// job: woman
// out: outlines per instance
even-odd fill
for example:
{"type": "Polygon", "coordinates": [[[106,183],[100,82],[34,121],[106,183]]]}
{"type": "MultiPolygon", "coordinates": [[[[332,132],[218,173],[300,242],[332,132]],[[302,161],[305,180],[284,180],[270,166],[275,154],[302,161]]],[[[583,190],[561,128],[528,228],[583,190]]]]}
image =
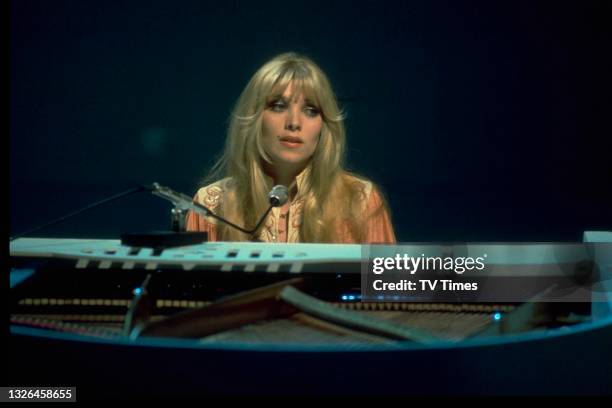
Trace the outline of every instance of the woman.
{"type": "Polygon", "coordinates": [[[219,215],[248,229],[255,226],[259,218],[268,208],[268,193],[274,185],[281,184],[289,187],[289,201],[282,207],[273,209],[255,236],[250,236],[215,220],[190,211],[187,218],[187,229],[191,231],[208,231],[209,241],[237,241],[254,240],[277,242],[395,243],[395,235],[390,221],[389,210],[380,192],[371,182],[344,170],[345,133],[342,115],[327,77],[312,60],[294,53],[285,53],[274,58],[262,66],[253,76],[241,94],[231,116],[224,154],[213,168],[211,179],[219,180],[199,190],[194,199],[219,215]]]}

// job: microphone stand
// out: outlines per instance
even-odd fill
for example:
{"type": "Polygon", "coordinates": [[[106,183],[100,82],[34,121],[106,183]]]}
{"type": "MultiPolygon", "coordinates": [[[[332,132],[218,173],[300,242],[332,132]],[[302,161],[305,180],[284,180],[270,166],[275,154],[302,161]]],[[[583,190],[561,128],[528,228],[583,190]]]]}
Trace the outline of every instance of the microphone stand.
{"type": "Polygon", "coordinates": [[[158,183],[154,183],[145,187],[145,189],[155,195],[168,200],[172,202],[175,207],[175,211],[179,211],[183,212],[189,210],[197,212],[205,216],[214,218],[246,234],[251,234],[257,231],[257,230],[274,205],[271,205],[256,226],[256,227],[250,230],[245,229],[213,213],[210,209],[192,200],[192,198],[182,193],[177,192],[167,187],[159,185],[158,183]]]}
{"type": "Polygon", "coordinates": [[[282,205],[288,200],[288,192],[286,186],[276,185],[269,194],[270,206],[253,229],[245,229],[217,215],[205,206],[193,201],[191,197],[155,183],[128,190],[97,202],[91,204],[78,210],[9,238],[12,241],[61,222],[94,208],[133,194],[143,192],[148,192],[172,202],[174,206],[171,212],[172,231],[161,231],[142,233],[129,233],[120,235],[122,244],[135,247],[150,247],[154,249],[154,255],[159,255],[166,248],[189,245],[206,242],[208,238],[207,232],[191,232],[185,231],[185,213],[190,210],[218,220],[246,234],[253,235],[259,228],[273,207],[282,205]]]}
{"type": "Polygon", "coordinates": [[[211,217],[251,236],[257,232],[273,207],[281,206],[288,200],[288,192],[286,186],[276,185],[269,194],[270,205],[253,229],[246,229],[231,222],[219,216],[203,205],[194,201],[188,196],[156,183],[143,186],[144,190],[173,203],[172,218],[173,232],[162,231],[154,232],[121,234],[121,244],[138,247],[154,247],[154,255],[159,255],[166,248],[195,244],[207,241],[207,232],[190,232],[184,231],[184,223],[185,213],[189,210],[199,213],[207,217],[211,217]]]}

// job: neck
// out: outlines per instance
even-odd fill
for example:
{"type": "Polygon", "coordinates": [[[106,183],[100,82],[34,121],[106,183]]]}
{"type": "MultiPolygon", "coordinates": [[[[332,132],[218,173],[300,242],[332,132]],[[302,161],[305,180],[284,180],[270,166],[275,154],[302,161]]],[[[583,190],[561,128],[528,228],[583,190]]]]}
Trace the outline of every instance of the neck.
{"type": "Polygon", "coordinates": [[[298,175],[304,170],[305,166],[303,165],[276,165],[272,166],[266,162],[263,162],[263,166],[264,172],[273,178],[275,185],[281,184],[289,188],[298,175]]]}

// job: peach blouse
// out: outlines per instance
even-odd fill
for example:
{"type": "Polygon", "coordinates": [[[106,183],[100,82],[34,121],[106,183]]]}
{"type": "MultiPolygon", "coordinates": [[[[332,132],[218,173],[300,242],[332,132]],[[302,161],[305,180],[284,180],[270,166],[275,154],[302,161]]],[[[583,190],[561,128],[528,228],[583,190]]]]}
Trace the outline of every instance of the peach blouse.
{"type": "MultiPolygon", "coordinates": [[[[258,234],[258,239],[267,242],[282,242],[295,243],[300,242],[299,232],[302,221],[303,198],[296,194],[296,198],[290,202],[288,213],[284,213],[283,208],[273,207],[258,234]]],[[[359,179],[355,179],[363,184],[366,200],[365,210],[367,214],[373,214],[367,218],[366,237],[364,243],[382,243],[391,244],[397,242],[388,212],[380,206],[384,204],[380,195],[371,182],[359,179]]],[[[204,187],[200,188],[193,199],[214,212],[218,209],[228,188],[229,177],[204,187]]],[[[197,213],[190,211],[187,216],[186,227],[188,231],[207,231],[209,241],[218,241],[217,226],[218,221],[212,218],[208,218],[197,213]]],[[[337,243],[357,243],[348,230],[339,229],[337,243]]],[[[303,182],[304,172],[296,177],[298,193],[303,182]]]]}

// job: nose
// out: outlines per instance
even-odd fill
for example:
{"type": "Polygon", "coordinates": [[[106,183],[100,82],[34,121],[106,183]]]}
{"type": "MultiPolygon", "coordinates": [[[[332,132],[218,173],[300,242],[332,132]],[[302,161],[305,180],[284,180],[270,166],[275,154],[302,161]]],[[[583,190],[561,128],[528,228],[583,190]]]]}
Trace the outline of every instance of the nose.
{"type": "Polygon", "coordinates": [[[301,131],[301,121],[300,114],[298,106],[293,106],[287,110],[287,115],[286,120],[285,129],[291,131],[301,131]]]}

